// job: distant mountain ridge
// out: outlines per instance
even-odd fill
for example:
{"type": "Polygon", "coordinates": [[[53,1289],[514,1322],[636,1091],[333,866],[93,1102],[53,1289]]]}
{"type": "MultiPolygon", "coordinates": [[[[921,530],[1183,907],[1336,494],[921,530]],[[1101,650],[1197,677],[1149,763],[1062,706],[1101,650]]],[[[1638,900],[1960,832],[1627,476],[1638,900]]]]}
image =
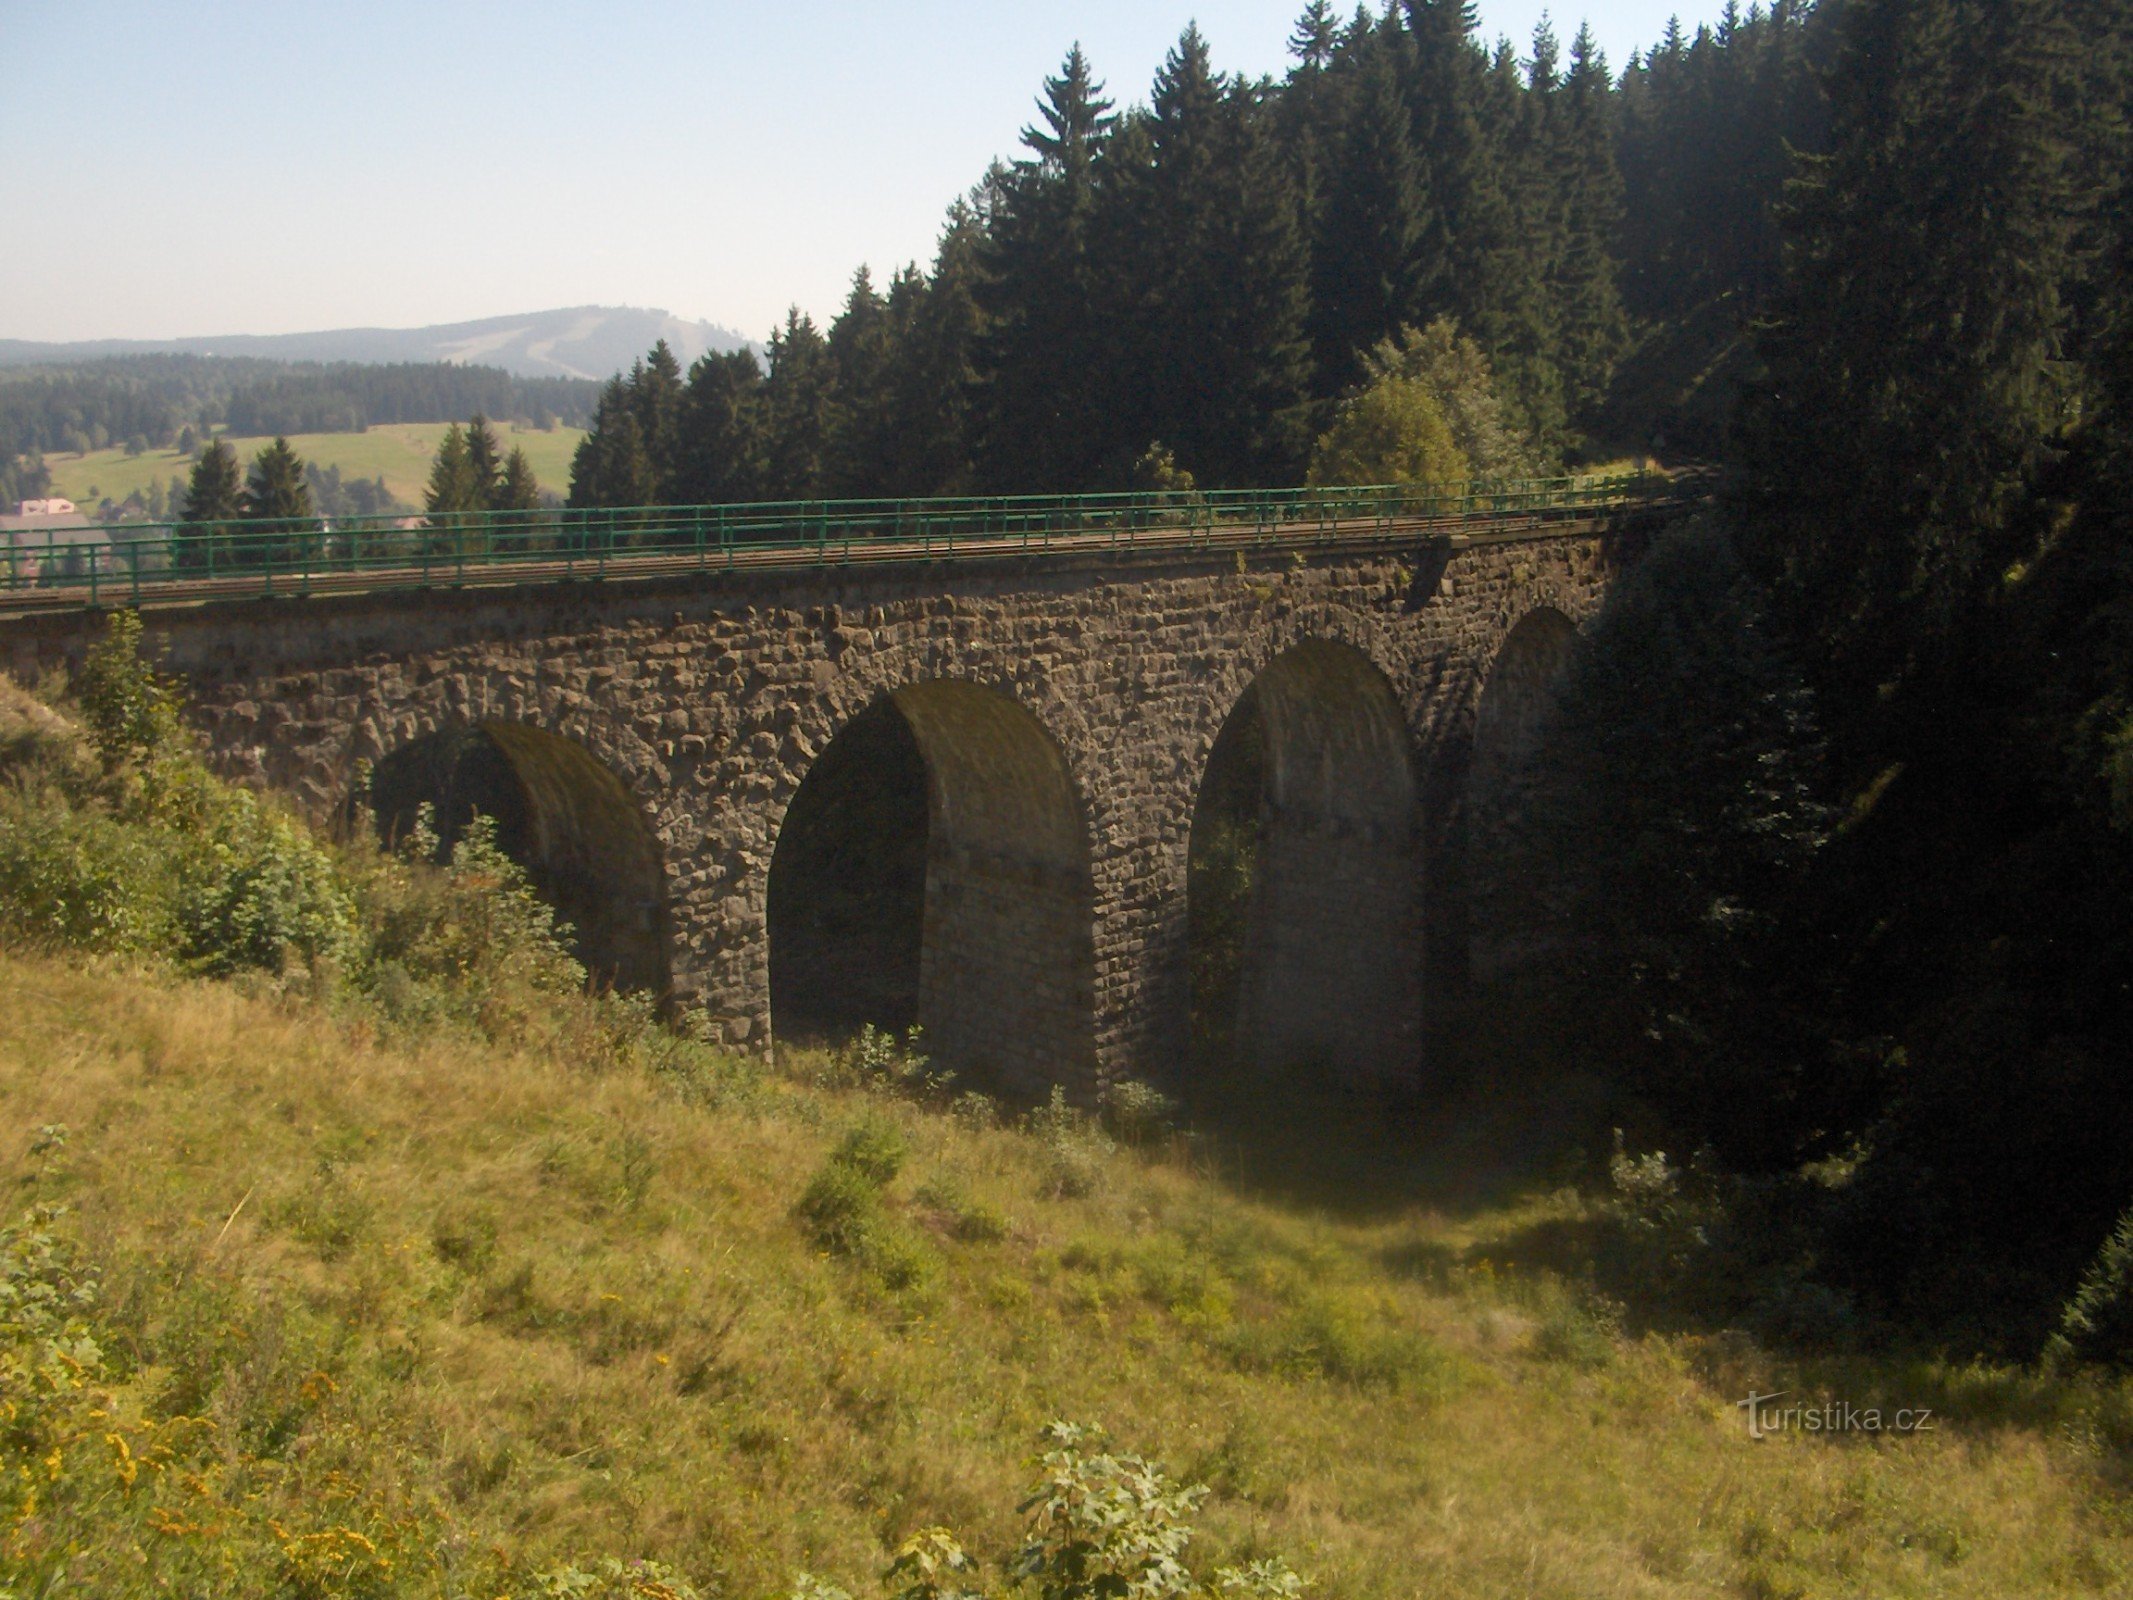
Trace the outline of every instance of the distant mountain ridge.
{"type": "Polygon", "coordinates": [[[703,353],[737,350],[751,341],[718,324],[679,318],[659,309],[582,306],[410,329],[357,328],[276,335],[235,335],[156,340],[106,340],[51,342],[0,339],[0,365],[68,363],[110,356],[171,353],[278,360],[370,363],[437,362],[498,367],[521,377],[605,378],[626,368],[663,337],[685,367],[703,353]]]}

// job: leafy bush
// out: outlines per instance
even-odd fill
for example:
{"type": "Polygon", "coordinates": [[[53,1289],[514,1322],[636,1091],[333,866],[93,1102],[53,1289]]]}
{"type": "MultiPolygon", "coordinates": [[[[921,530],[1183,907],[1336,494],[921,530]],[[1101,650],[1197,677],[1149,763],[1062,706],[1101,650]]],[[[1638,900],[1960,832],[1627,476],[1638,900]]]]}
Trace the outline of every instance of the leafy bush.
{"type": "Polygon", "coordinates": [[[885,1187],[900,1173],[908,1156],[908,1142],[899,1126],[883,1117],[873,1116],[864,1119],[850,1129],[832,1157],[832,1162],[851,1168],[877,1188],[885,1187]]]}
{"type": "MultiPolygon", "coordinates": [[[[438,845],[424,815],[393,852],[357,859],[352,877],[364,934],[362,957],[352,978],[389,1020],[421,1027],[449,1021],[478,1028],[493,1037],[523,1032],[535,1019],[553,1023],[546,1001],[583,991],[586,973],[564,946],[567,930],[533,891],[523,869],[496,846],[494,821],[478,815],[469,822],[442,869],[429,865],[438,845]]],[[[625,1037],[655,1023],[625,998],[608,1019],[622,1024],[625,1037]]]]}
{"type": "MultiPolygon", "coordinates": [[[[493,1039],[544,1043],[582,1062],[640,1064],[696,1098],[726,1089],[725,1064],[704,1042],[668,1028],[645,997],[586,996],[584,970],[567,949],[568,931],[497,843],[493,822],[475,817],[442,867],[432,864],[438,842],[426,816],[395,851],[382,851],[366,837],[332,845],[279,802],[217,778],[183,741],[178,690],[141,658],[139,619],[121,612],[95,646],[77,685],[89,738],[102,762],[90,762],[72,725],[11,686],[0,699],[0,936],[78,949],[168,956],[183,970],[220,977],[247,971],[304,976],[315,990],[401,1027],[465,1026],[493,1039]]],[[[913,1038],[889,1051],[894,1076],[928,1078],[913,1038]]]]}
{"type": "MultiPolygon", "coordinates": [[[[1205,1485],[1178,1485],[1161,1467],[1138,1455],[1104,1452],[1102,1430],[1057,1419],[1040,1430],[1042,1477],[1018,1508],[1028,1520],[1024,1541],[1005,1567],[1016,1592],[1045,1600],[1175,1600],[1219,1594],[1246,1600],[1298,1600],[1309,1585],[1278,1556],[1215,1571],[1208,1579],[1194,1575],[1184,1556],[1196,1532],[1192,1520],[1210,1491],[1205,1485]]],[[[881,1576],[889,1600],[980,1600],[978,1565],[948,1529],[930,1526],[906,1538],[881,1576]]],[[[845,1590],[802,1572],[790,1589],[789,1600],[852,1600],[845,1590]]]]}
{"type": "Polygon", "coordinates": [[[1427,386],[1410,378],[1392,375],[1376,378],[1368,387],[1341,404],[1331,426],[1315,445],[1307,478],[1312,486],[1457,483],[1469,476],[1469,463],[1457,445],[1441,403],[1427,386]]]}
{"type": "Polygon", "coordinates": [[[1478,342],[1461,333],[1451,317],[1439,317],[1420,330],[1407,326],[1377,344],[1366,358],[1366,372],[1375,380],[1394,378],[1417,384],[1431,395],[1444,416],[1454,443],[1474,478],[1498,480],[1535,477],[1550,470],[1540,446],[1520,426],[1478,342]]]}
{"type": "Polygon", "coordinates": [[[935,1263],[921,1240],[886,1210],[882,1192],[900,1171],[908,1149],[899,1130],[882,1119],[871,1118],[853,1127],[814,1175],[793,1212],[819,1248],[866,1266],[889,1290],[900,1291],[917,1287],[930,1277],[935,1263]]]}
{"type": "Polygon", "coordinates": [[[1105,1164],[1116,1148],[1092,1116],[1067,1102],[1063,1088],[1054,1084],[1048,1102],[1030,1111],[1026,1120],[1029,1131],[1045,1146],[1048,1157],[1045,1191],[1055,1197],[1082,1198],[1094,1193],[1102,1183],[1105,1164]]]}
{"type": "Polygon", "coordinates": [[[1137,1079],[1125,1078],[1106,1085],[1100,1098],[1100,1110],[1104,1126],[1123,1143],[1136,1148],[1170,1133],[1178,1110],[1177,1101],[1150,1085],[1137,1079]]]}
{"type": "Polygon", "coordinates": [[[1191,1519],[1209,1492],[1205,1485],[1179,1485],[1147,1458],[1091,1450],[1104,1442],[1101,1430],[1056,1420],[1043,1428],[1042,1478],[1020,1508],[1030,1519],[1027,1539],[1010,1567],[1015,1578],[1032,1586],[1042,1600],[1160,1600],[1217,1591],[1262,1600],[1301,1595],[1306,1583],[1278,1558],[1215,1571],[1211,1585],[1196,1578],[1183,1559],[1195,1532],[1191,1519]]]}
{"type": "Polygon", "coordinates": [[[178,687],[157,673],[141,652],[143,627],[138,613],[122,610],[111,615],[105,634],[87,653],[77,690],[88,734],[109,770],[160,758],[178,748],[180,735],[178,687]]]}
{"type": "Polygon", "coordinates": [[[247,969],[278,971],[295,964],[343,963],[353,954],[357,938],[355,898],[340,867],[328,850],[297,820],[241,789],[223,788],[206,827],[182,856],[174,909],[180,959],[201,972],[220,976],[247,969]]]}
{"type": "Polygon", "coordinates": [[[54,799],[10,797],[0,800],[0,933],[23,941],[111,953],[167,949],[175,922],[169,857],[153,837],[95,812],[78,810],[54,799]]]}

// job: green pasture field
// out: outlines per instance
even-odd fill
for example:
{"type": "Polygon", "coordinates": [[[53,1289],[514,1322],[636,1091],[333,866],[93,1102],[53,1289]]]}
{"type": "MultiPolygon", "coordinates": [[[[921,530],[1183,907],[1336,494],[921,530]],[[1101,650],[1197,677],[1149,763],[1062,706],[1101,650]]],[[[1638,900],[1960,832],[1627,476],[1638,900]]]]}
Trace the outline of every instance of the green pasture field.
{"type": "MultiPolygon", "coordinates": [[[[306,461],[339,468],[345,479],[383,476],[390,491],[401,500],[418,507],[434,456],[448,423],[378,424],[361,433],[327,433],[291,435],[290,443],[306,461]]],[[[190,459],[173,449],[155,449],[133,457],[116,447],[80,455],[56,454],[45,457],[55,492],[89,511],[106,496],[120,502],[136,490],[146,493],[153,484],[177,478],[182,486],[190,472],[190,459]]],[[[563,426],[550,431],[498,424],[499,439],[506,452],[515,445],[524,449],[543,489],[567,493],[572,455],[585,432],[563,426]]],[[[270,440],[265,438],[229,437],[228,441],[245,464],[270,440]]]]}

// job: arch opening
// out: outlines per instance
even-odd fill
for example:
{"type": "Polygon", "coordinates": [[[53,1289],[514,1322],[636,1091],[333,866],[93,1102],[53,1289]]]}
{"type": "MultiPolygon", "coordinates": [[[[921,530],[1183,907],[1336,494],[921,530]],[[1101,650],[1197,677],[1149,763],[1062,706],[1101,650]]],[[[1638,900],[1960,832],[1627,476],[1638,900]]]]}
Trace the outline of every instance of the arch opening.
{"type": "Polygon", "coordinates": [[[1489,982],[1540,953],[1540,946],[1516,925],[1499,891],[1505,836],[1517,821],[1520,775],[1540,748],[1548,716],[1578,640],[1577,628],[1563,612],[1544,605],[1524,615],[1505,637],[1491,664],[1476,708],[1472,747],[1467,769],[1464,817],[1468,911],[1467,966],[1473,979],[1489,982]]]}
{"type": "Polygon", "coordinates": [[[1086,1086],[1094,1080],[1093,892],[1087,830],[1064,754],[1033,714],[1004,694],[962,681],[936,680],[898,687],[847,724],[817,757],[787,810],[773,855],[768,896],[773,1031],[780,1038],[820,1043],[866,1024],[922,1027],[933,1061],[963,1077],[1021,1094],[1041,1094],[1052,1082],[1086,1086]]]}
{"type": "Polygon", "coordinates": [[[572,947],[594,986],[668,997],[670,990],[665,874],[658,842],[624,783],[608,766],[573,739],[514,722],[487,721],[418,738],[378,762],[370,778],[369,797],[379,835],[389,842],[409,833],[423,804],[431,805],[442,851],[448,854],[477,812],[494,819],[498,846],[526,870],[533,889],[572,927],[572,947]]]}
{"type": "Polygon", "coordinates": [[[773,857],[767,898],[773,1037],[794,1044],[830,1044],[869,1023],[899,1033],[918,1022],[920,959],[926,873],[927,802],[925,762],[908,723],[885,698],[854,719],[819,755],[787,808],[773,857]]]}
{"type": "Polygon", "coordinates": [[[1311,640],[1276,657],[1240,698],[1214,743],[1198,796],[1188,854],[1188,954],[1196,1078],[1313,1074],[1346,1086],[1382,1085],[1410,1078],[1419,1066],[1421,1029],[1419,870],[1415,779],[1405,724],[1390,686],[1367,657],[1347,646],[1311,640]]]}

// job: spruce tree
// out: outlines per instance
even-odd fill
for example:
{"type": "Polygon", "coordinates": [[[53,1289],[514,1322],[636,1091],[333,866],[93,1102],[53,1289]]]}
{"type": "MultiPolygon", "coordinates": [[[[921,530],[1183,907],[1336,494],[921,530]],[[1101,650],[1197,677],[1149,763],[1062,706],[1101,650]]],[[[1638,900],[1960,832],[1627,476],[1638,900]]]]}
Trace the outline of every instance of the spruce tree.
{"type": "Polygon", "coordinates": [[[1029,155],[994,175],[978,294],[987,322],[980,340],[976,452],[980,479],[997,487],[1025,490],[1076,489],[1089,483],[1113,430],[1115,314],[1099,297],[1099,279],[1117,283],[1118,263],[1097,260],[1093,248],[1099,172],[1115,119],[1078,43],[1056,77],[1046,78],[1037,123],[1021,133],[1029,155]]]}
{"type": "Polygon", "coordinates": [[[315,527],[313,503],[302,460],[284,437],[278,436],[258,453],[249,472],[242,500],[242,512],[246,525],[240,553],[246,561],[289,561],[301,556],[315,527]]]}
{"type": "MultiPolygon", "coordinates": [[[[828,412],[825,457],[825,492],[837,498],[865,497],[880,492],[895,426],[890,385],[897,331],[888,305],[874,287],[869,269],[863,264],[856,272],[845,305],[828,332],[827,343],[833,374],[833,398],[828,412]]],[[[908,320],[911,296],[909,283],[904,282],[900,312],[908,320]]]]}
{"type": "Polygon", "coordinates": [[[766,424],[765,493],[772,499],[814,499],[825,495],[825,460],[836,371],[827,343],[809,316],[790,308],[784,327],[773,332],[769,342],[769,368],[763,391],[766,424]]]}
{"type": "Polygon", "coordinates": [[[1609,70],[1588,25],[1573,41],[1569,71],[1560,92],[1551,158],[1561,186],[1561,228],[1558,253],[1550,275],[1550,293],[1557,307],[1558,357],[1572,419],[1590,424],[1603,401],[1629,332],[1619,293],[1614,242],[1622,221],[1622,181],[1615,161],[1609,70]]]}
{"type": "MultiPolygon", "coordinates": [[[[443,525],[443,519],[482,509],[487,501],[477,473],[468,435],[455,423],[448,426],[433,462],[425,492],[425,511],[435,525],[443,525]]],[[[489,441],[492,462],[495,442],[492,435],[489,441]]]]}
{"type": "Polygon", "coordinates": [[[1145,336],[1150,392],[1143,445],[1159,440],[1200,483],[1224,487],[1294,478],[1306,449],[1308,267],[1289,173],[1279,155],[1259,85],[1229,84],[1212,70],[1206,41],[1189,26],[1155,80],[1148,123],[1150,156],[1143,200],[1151,225],[1144,236],[1139,268],[1153,314],[1145,336]]]}
{"type": "Polygon", "coordinates": [[[1760,342],[1768,372],[1748,407],[1749,499],[1759,531],[1749,550],[1780,586],[1792,620],[1837,652],[1850,687],[1877,682],[2005,565],[2021,532],[2013,515],[2068,415],[2062,359],[2080,208],[2074,188],[2079,110],[2076,43],[2055,0],[1857,0],[1847,8],[1832,90],[1832,149],[1806,164],[1791,201],[1789,279],[1760,342]]]}
{"type": "Polygon", "coordinates": [[[633,366],[627,387],[629,399],[653,473],[653,487],[646,503],[666,503],[672,498],[671,487],[679,462],[683,382],[679,362],[664,338],[658,339],[644,360],[633,366]]]}
{"type": "Polygon", "coordinates": [[[567,504],[574,509],[621,509],[654,505],[658,485],[655,471],[629,389],[619,377],[605,385],[591,427],[573,456],[571,487],[567,504]]]}
{"type": "Polygon", "coordinates": [[[707,353],[692,366],[687,380],[682,411],[676,499],[687,504],[716,504],[755,500],[766,496],[764,373],[753,351],[743,349],[724,353],[707,353]]]}
{"type": "Polygon", "coordinates": [[[189,569],[207,567],[226,550],[226,527],[242,513],[242,477],[239,461],[230,444],[217,438],[208,444],[193,465],[182,511],[183,525],[176,531],[173,565],[189,569]]]}
{"type": "Polygon", "coordinates": [[[486,509],[495,505],[500,485],[502,469],[500,445],[494,430],[485,416],[477,411],[467,424],[465,435],[467,470],[473,492],[470,503],[465,509],[486,509]]]}
{"type": "Polygon", "coordinates": [[[1421,313],[1425,286],[1419,279],[1427,206],[1422,164],[1415,149],[1402,85],[1411,44],[1405,31],[1390,20],[1365,34],[1349,51],[1350,79],[1333,161],[1323,177],[1313,242],[1311,330],[1317,392],[1323,397],[1341,393],[1357,380],[1363,351],[1421,313]]]}
{"type": "Polygon", "coordinates": [[[1275,103],[1277,136],[1288,158],[1300,213],[1307,235],[1315,235],[1326,178],[1339,164],[1337,144],[1346,96],[1345,74],[1337,69],[1341,46],[1341,27],[1329,0],[1311,0],[1290,35],[1289,50],[1294,63],[1275,103]]]}
{"type": "Polygon", "coordinates": [[[892,404],[903,429],[896,473],[883,488],[897,496],[966,492],[972,480],[970,412],[977,381],[974,364],[985,321],[978,299],[983,230],[973,209],[959,200],[949,211],[932,270],[900,336],[892,379],[892,404]]]}
{"type": "Polygon", "coordinates": [[[494,510],[517,513],[530,513],[540,508],[540,491],[536,475],[522,447],[514,445],[505,461],[490,503],[494,510]]]}

